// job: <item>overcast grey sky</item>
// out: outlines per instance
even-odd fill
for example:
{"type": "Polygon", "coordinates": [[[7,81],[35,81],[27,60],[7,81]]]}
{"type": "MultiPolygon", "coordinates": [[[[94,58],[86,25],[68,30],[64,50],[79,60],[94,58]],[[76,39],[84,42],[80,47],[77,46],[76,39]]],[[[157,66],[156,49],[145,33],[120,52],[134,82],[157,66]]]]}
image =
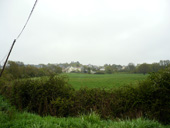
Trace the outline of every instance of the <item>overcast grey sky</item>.
{"type": "MultiPolygon", "coordinates": [[[[61,63],[74,61],[78,61],[84,64],[92,64],[96,65],[111,64],[116,64],[127,65],[130,61],[136,64],[147,62],[147,63],[158,62],[161,60],[170,60],[170,0],[39,0],[32,16],[26,28],[20,38],[18,39],[10,57],[10,60],[21,61],[27,64],[52,63],[61,63]]],[[[17,37],[23,26],[30,12],[35,0],[0,0],[0,62],[8,52],[13,40],[17,37]]]]}

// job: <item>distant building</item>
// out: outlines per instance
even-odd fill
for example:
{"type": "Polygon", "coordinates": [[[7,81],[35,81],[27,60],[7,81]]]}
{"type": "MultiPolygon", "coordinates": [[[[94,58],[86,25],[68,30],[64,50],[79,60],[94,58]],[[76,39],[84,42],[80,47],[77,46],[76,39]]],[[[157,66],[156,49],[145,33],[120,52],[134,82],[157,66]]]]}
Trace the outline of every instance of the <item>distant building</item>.
{"type": "Polygon", "coordinates": [[[126,69],[126,66],[122,66],[122,70],[126,69]]]}
{"type": "Polygon", "coordinates": [[[101,69],[100,67],[100,71],[105,71],[105,68],[103,66],[101,69]]]}
{"type": "Polygon", "coordinates": [[[95,74],[97,72],[92,70],[90,72],[91,74],[95,74]]]}
{"type": "Polygon", "coordinates": [[[64,69],[63,68],[63,72],[69,73],[74,72],[81,72],[82,70],[82,68],[80,67],[76,67],[70,66],[68,67],[64,69]]]}

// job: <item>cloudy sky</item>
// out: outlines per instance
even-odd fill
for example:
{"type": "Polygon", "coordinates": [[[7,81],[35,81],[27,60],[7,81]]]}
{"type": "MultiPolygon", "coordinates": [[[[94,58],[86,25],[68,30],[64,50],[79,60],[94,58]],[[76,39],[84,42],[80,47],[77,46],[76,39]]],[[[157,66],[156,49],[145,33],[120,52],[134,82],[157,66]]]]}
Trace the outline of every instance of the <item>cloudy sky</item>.
{"type": "MultiPolygon", "coordinates": [[[[111,64],[117,64],[126,65],[130,62],[137,64],[147,62],[145,63],[159,62],[159,60],[170,60],[170,0],[39,0],[32,16],[26,28],[21,36],[17,41],[11,54],[10,60],[21,61],[27,64],[52,63],[61,63],[74,61],[78,61],[83,64],[92,64],[96,65],[111,64]]],[[[6,56],[13,41],[17,37],[23,26],[31,10],[35,0],[0,0],[0,60],[2,65],[3,59],[6,56]]]]}

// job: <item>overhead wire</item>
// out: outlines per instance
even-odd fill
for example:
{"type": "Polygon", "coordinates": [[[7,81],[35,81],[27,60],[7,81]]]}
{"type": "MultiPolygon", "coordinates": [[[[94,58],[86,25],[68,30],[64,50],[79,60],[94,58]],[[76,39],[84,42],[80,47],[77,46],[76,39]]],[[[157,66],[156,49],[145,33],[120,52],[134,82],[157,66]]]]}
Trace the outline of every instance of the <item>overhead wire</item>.
{"type": "Polygon", "coordinates": [[[16,40],[20,37],[26,26],[33,12],[36,5],[38,1],[39,0],[36,0],[30,13],[28,17],[24,26],[19,34],[16,39],[16,40]]]}
{"type": "Polygon", "coordinates": [[[2,62],[3,64],[3,62],[7,56],[8,55],[5,55],[0,62],[0,64],[0,66],[2,62]]]}

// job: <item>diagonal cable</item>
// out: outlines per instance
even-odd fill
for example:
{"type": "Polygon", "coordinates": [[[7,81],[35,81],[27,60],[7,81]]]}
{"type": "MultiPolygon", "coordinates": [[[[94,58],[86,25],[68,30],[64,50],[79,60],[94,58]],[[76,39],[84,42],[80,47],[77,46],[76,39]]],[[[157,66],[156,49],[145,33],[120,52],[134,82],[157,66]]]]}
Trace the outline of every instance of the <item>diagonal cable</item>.
{"type": "Polygon", "coordinates": [[[27,19],[25,24],[21,31],[17,37],[16,40],[18,39],[24,30],[33,12],[38,0],[36,0],[30,13],[28,19],[27,19]]]}

